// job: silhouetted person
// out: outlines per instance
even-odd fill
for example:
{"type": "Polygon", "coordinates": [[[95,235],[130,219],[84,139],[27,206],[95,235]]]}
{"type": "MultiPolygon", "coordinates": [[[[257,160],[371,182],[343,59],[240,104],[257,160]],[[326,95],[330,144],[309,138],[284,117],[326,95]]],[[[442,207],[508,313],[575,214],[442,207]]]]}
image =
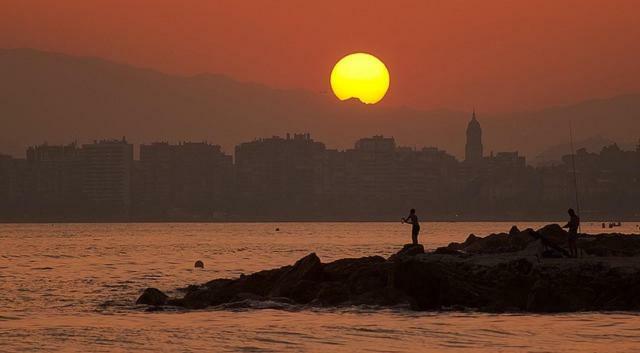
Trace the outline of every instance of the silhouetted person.
{"type": "Polygon", "coordinates": [[[578,235],[578,229],[580,224],[580,220],[578,216],[573,209],[570,208],[568,211],[570,218],[569,222],[562,228],[568,228],[568,234],[569,232],[568,239],[569,249],[571,257],[577,257],[578,255],[577,247],[576,243],[578,235]]]}
{"type": "Polygon", "coordinates": [[[412,244],[417,245],[418,243],[418,236],[420,231],[420,227],[419,223],[418,218],[415,213],[415,209],[411,209],[408,217],[404,218],[402,218],[402,223],[407,223],[412,225],[412,244]]]}

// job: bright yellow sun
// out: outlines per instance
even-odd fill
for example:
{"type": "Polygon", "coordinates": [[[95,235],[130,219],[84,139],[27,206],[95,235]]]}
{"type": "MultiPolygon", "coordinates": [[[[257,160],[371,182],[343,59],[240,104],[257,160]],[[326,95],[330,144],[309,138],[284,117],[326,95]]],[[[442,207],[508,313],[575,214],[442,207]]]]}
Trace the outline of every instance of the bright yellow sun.
{"type": "Polygon", "coordinates": [[[357,98],[362,102],[368,104],[374,104],[380,101],[385,95],[389,87],[389,73],[384,63],[373,55],[365,53],[354,53],[346,56],[339,60],[335,65],[332,71],[330,80],[332,89],[335,95],[341,100],[345,100],[351,98],[357,98]]]}

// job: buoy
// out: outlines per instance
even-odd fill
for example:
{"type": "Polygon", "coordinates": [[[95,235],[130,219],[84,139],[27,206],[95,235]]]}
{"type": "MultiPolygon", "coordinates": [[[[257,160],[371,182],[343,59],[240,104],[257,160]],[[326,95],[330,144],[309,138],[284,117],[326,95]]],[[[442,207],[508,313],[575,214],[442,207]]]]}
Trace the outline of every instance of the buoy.
{"type": "Polygon", "coordinates": [[[195,268],[204,268],[204,264],[201,260],[197,260],[194,265],[195,268]]]}

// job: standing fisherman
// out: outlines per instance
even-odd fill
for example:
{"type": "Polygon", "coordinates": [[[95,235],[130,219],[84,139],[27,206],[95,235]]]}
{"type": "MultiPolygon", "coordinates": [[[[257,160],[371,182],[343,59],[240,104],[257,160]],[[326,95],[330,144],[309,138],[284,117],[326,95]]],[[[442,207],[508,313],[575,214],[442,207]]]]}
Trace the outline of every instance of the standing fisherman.
{"type": "Polygon", "coordinates": [[[411,209],[408,217],[404,218],[401,219],[402,223],[407,223],[412,225],[412,244],[417,245],[418,243],[418,236],[420,231],[420,227],[419,223],[418,218],[415,213],[415,209],[411,209]]]}
{"type": "Polygon", "coordinates": [[[571,207],[568,211],[570,218],[569,222],[562,228],[568,228],[568,240],[569,250],[571,257],[578,257],[577,244],[576,245],[578,234],[578,230],[580,223],[579,217],[571,207]]]}

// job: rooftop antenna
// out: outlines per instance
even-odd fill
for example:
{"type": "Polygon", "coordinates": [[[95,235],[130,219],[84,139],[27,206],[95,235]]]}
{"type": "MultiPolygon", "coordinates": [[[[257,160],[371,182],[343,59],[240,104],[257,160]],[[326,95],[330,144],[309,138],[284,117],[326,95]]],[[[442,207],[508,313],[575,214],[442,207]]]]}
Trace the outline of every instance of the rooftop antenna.
{"type": "MultiPolygon", "coordinates": [[[[570,119],[569,122],[570,146],[571,152],[571,157],[573,173],[573,178],[575,194],[575,199],[576,207],[578,215],[580,215],[580,207],[578,189],[577,175],[576,171],[575,156],[575,152],[573,140],[573,135],[572,122],[570,119]]],[[[578,228],[579,233],[580,231],[580,224],[578,228]]]]}

